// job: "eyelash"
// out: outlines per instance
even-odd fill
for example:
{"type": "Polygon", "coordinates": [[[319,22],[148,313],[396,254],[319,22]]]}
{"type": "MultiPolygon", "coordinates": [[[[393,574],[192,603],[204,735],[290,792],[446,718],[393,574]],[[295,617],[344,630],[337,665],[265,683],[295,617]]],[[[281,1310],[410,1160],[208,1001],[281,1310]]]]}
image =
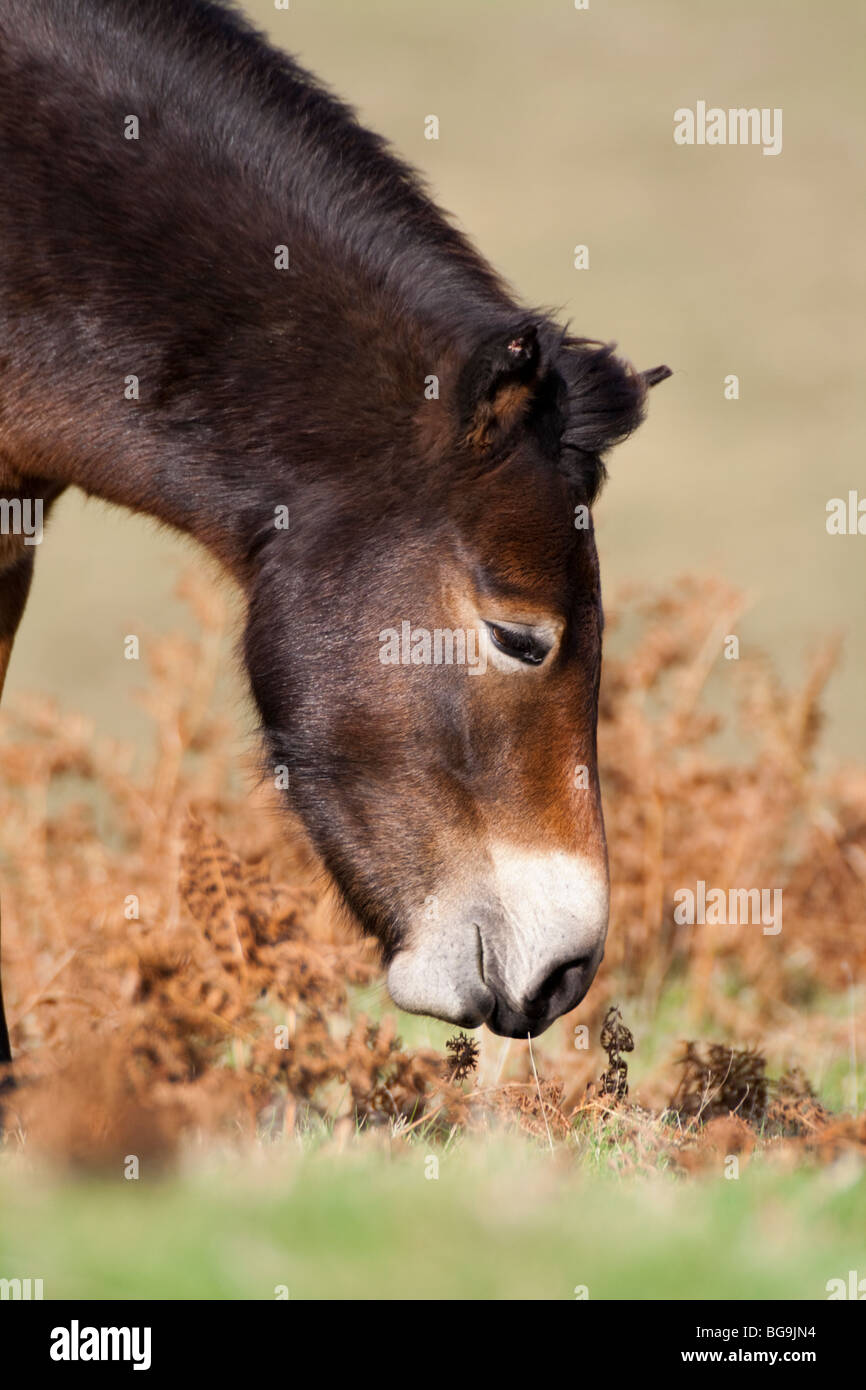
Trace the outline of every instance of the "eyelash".
{"type": "Polygon", "coordinates": [[[551,647],[540,642],[529,633],[515,631],[498,624],[487,622],[487,627],[494,645],[505,654],[528,665],[542,665],[551,647]]]}

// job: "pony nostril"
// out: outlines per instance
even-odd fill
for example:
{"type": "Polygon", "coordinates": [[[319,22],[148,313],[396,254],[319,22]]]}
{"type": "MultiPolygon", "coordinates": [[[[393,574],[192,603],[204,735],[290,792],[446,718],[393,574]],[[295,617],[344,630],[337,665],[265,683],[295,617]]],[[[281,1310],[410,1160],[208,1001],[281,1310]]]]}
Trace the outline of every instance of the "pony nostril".
{"type": "MultiPolygon", "coordinates": [[[[524,1011],[528,1018],[538,1018],[552,1010],[552,1006],[560,1005],[573,996],[575,1002],[568,1007],[573,1007],[585,993],[592,978],[592,955],[586,955],[557,966],[546,978],[534,995],[525,1002],[524,1011]]],[[[560,1008],[558,1012],[565,1011],[560,1008]]]]}

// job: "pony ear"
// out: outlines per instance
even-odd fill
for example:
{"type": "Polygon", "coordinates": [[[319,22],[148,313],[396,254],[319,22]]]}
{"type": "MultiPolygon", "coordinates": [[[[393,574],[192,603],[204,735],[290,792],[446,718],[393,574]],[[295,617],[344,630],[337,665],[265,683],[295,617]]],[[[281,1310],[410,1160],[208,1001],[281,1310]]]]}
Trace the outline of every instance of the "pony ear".
{"type": "Polygon", "coordinates": [[[523,417],[529,407],[538,382],[541,356],[536,325],[524,322],[509,332],[499,332],[487,338],[477,347],[463,367],[458,383],[458,403],[462,427],[468,442],[484,448],[497,436],[507,432],[523,417]]]}
{"type": "Polygon", "coordinates": [[[640,373],[647,388],[651,388],[673,375],[672,369],[663,365],[645,371],[640,373]]]}

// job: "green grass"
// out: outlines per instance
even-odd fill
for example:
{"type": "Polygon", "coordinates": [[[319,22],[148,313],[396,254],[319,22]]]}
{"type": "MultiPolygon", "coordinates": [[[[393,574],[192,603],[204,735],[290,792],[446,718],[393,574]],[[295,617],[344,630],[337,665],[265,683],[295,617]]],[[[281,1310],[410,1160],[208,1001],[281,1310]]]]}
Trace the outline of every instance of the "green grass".
{"type": "MultiPolygon", "coordinates": [[[[852,1158],[828,1168],[784,1171],[760,1153],[731,1180],[718,1171],[683,1179],[668,1169],[664,1154],[650,1177],[629,1171],[633,1140],[627,1128],[578,1126],[553,1154],[527,1136],[506,1138],[456,1132],[442,1145],[434,1123],[418,1126],[408,1142],[301,1116],[296,1140],[263,1141],[237,1155],[210,1148],[194,1154],[171,1176],[152,1174],[144,1161],[138,1182],[116,1177],[83,1178],[42,1169],[9,1151],[0,1162],[0,1278],[43,1278],[46,1298],[269,1299],[284,1285],[293,1299],[574,1299],[577,1286],[586,1286],[590,1299],[822,1299],[828,1280],[866,1269],[866,1169],[852,1158]],[[435,1158],[439,1177],[425,1176],[435,1158]]],[[[671,1038],[695,1035],[687,1020],[687,997],[675,984],[643,1016],[637,1000],[625,1005],[639,1045],[633,1057],[635,1098],[641,1100],[640,1075],[670,1072],[671,1038]]],[[[400,1031],[413,1046],[441,1045],[445,1024],[400,1016],[400,1031]]],[[[381,1002],[376,991],[358,990],[353,1008],[375,1015],[381,1002]]],[[[819,1092],[831,1104],[840,1083],[830,1067],[824,1068],[819,1092]]],[[[780,1055],[771,1059],[772,1076],[794,1059],[780,1055]]],[[[483,1040],[495,1066],[501,1039],[483,1040]]],[[[535,1047],[540,1058],[551,1043],[542,1038],[535,1047]]]]}
{"type": "Polygon", "coordinates": [[[824,1299],[827,1280],[866,1266],[866,1174],[846,1167],[781,1174],[755,1162],[736,1181],[715,1177],[685,1182],[666,1176],[628,1180],[523,1145],[473,1141],[440,1158],[438,1180],[424,1177],[434,1150],[417,1144],[391,1158],[363,1142],[343,1153],[304,1154],[290,1143],[259,1151],[258,1161],[225,1159],[207,1169],[166,1178],[74,1180],[24,1175],[12,1159],[0,1176],[0,1277],[43,1278],[46,1298],[271,1299],[283,1284],[293,1299],[528,1299],[574,1299],[577,1286],[587,1286],[589,1298],[824,1299]]]}

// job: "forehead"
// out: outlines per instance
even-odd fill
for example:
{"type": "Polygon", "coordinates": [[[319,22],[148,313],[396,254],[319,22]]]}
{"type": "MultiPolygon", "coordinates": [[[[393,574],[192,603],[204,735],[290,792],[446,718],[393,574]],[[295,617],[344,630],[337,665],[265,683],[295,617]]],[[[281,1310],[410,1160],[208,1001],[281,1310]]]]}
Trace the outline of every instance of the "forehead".
{"type": "Polygon", "coordinates": [[[591,520],[586,524],[578,493],[549,460],[525,455],[511,459],[470,484],[458,518],[462,560],[479,599],[498,599],[568,616],[576,601],[582,598],[597,598],[598,580],[597,559],[591,520]]]}

